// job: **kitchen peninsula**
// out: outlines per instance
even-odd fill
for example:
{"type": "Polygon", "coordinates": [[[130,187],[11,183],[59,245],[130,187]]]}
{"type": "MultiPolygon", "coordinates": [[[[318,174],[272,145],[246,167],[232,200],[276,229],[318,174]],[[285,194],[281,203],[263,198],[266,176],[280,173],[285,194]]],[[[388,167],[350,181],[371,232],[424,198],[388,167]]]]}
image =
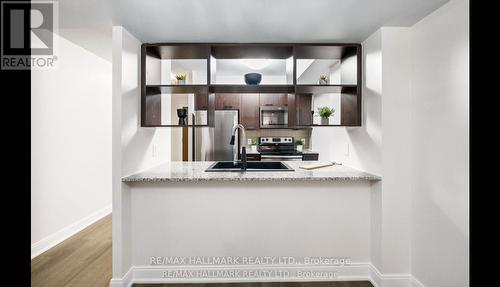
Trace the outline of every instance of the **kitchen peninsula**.
{"type": "Polygon", "coordinates": [[[211,272],[218,271],[223,272],[252,269],[256,272],[280,271],[286,273],[289,279],[300,280],[300,272],[334,272],[336,279],[367,276],[369,266],[364,265],[370,258],[370,200],[372,191],[378,187],[381,177],[338,164],[309,171],[298,167],[311,162],[299,162],[291,161],[286,163],[294,171],[256,172],[205,172],[214,162],[171,162],[122,178],[121,199],[119,203],[120,222],[113,222],[122,230],[120,239],[114,238],[121,245],[119,258],[123,258],[120,263],[126,274],[122,281],[115,281],[116,287],[128,280],[138,283],[198,282],[205,280],[216,282],[281,280],[277,276],[252,278],[245,277],[231,278],[223,277],[206,278],[197,276],[183,277],[184,271],[211,272]],[[172,262],[162,265],[153,264],[151,260],[158,257],[242,257],[250,255],[295,258],[291,264],[242,265],[238,264],[198,265],[194,264],[178,265],[172,262]],[[312,265],[303,263],[301,259],[308,257],[348,258],[350,263],[346,265],[312,265]]]}
{"type": "Polygon", "coordinates": [[[312,130],[320,131],[321,135],[333,135],[339,127],[357,128],[362,125],[362,69],[361,45],[356,43],[291,44],[189,43],[142,43],[117,28],[118,45],[120,60],[115,103],[116,131],[114,150],[121,152],[115,156],[113,199],[113,277],[110,287],[129,286],[133,283],[216,282],[284,281],[370,279],[373,226],[372,221],[378,217],[372,194],[380,194],[381,177],[342,165],[335,165],[313,170],[303,170],[300,166],[332,159],[328,154],[317,151],[314,145],[328,142],[312,130]],[[277,264],[176,264],[171,258],[240,257],[260,257],[294,258],[277,264]],[[249,84],[246,79],[258,64],[265,65],[258,70],[262,81],[258,84],[249,84]],[[349,262],[349,264],[312,264],[304,258],[334,258],[326,262],[349,262]],[[326,272],[329,277],[316,276],[304,277],[309,272],[326,272]],[[156,258],[169,258],[168,264],[158,265],[156,258]],[[255,277],[247,274],[272,274],[266,277],[255,277]],[[214,272],[217,277],[203,277],[214,272]],[[235,277],[236,271],[246,271],[235,277]]]}

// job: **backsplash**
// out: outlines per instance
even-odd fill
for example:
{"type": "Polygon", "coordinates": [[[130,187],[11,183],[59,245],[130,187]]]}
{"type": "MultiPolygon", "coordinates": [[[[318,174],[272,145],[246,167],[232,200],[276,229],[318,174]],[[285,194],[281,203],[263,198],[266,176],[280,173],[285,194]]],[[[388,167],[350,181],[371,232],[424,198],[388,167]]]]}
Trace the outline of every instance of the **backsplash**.
{"type": "Polygon", "coordinates": [[[305,139],[304,149],[310,149],[311,145],[311,138],[312,128],[307,128],[305,129],[299,129],[295,130],[287,129],[271,129],[249,130],[246,131],[246,137],[249,139],[258,139],[258,137],[268,137],[289,136],[294,137],[294,140],[299,139],[305,139]]]}

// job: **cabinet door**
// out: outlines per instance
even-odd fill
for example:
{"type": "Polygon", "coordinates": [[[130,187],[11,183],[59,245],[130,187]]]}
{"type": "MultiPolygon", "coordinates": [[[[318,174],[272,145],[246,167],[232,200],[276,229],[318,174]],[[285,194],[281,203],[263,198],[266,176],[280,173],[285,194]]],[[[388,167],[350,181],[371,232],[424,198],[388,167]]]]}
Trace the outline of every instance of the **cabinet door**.
{"type": "Polygon", "coordinates": [[[288,94],[277,94],[276,96],[277,106],[288,106],[288,94]]]}
{"type": "Polygon", "coordinates": [[[241,107],[240,111],[241,117],[241,123],[245,128],[250,130],[259,128],[259,94],[245,94],[241,96],[241,107]]]}
{"type": "Polygon", "coordinates": [[[240,94],[231,94],[219,93],[215,95],[215,109],[221,110],[234,109],[240,109],[240,94]]]}
{"type": "Polygon", "coordinates": [[[313,121],[312,122],[311,103],[312,98],[311,100],[312,95],[308,94],[297,94],[295,95],[296,103],[296,107],[297,115],[296,122],[298,126],[303,126],[312,125],[313,121]]]}
{"type": "Polygon", "coordinates": [[[285,94],[267,93],[269,94],[260,94],[260,105],[263,106],[287,106],[288,100],[288,96],[289,95],[285,94]]]}

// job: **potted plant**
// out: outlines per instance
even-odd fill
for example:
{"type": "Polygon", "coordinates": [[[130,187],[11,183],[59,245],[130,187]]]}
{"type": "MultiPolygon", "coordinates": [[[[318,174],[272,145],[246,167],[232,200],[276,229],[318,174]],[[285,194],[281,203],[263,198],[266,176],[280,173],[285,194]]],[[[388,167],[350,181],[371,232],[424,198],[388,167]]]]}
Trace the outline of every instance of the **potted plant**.
{"type": "Polygon", "coordinates": [[[186,83],[186,79],[187,75],[185,74],[176,74],[177,83],[178,85],[182,85],[186,83]]]}
{"type": "Polygon", "coordinates": [[[321,125],[329,125],[329,117],[335,113],[335,109],[333,108],[330,109],[329,107],[326,106],[318,108],[318,111],[321,118],[321,125]]]}
{"type": "Polygon", "coordinates": [[[251,151],[253,152],[257,152],[257,146],[258,144],[256,139],[252,139],[251,142],[251,151]]]}
{"type": "Polygon", "coordinates": [[[328,85],[329,83],[329,81],[327,77],[325,76],[327,75],[320,75],[319,80],[319,84],[322,85],[328,85]]]}
{"type": "Polygon", "coordinates": [[[302,152],[303,150],[303,143],[302,139],[299,140],[298,138],[296,141],[295,139],[295,143],[296,149],[297,151],[302,152]]]}

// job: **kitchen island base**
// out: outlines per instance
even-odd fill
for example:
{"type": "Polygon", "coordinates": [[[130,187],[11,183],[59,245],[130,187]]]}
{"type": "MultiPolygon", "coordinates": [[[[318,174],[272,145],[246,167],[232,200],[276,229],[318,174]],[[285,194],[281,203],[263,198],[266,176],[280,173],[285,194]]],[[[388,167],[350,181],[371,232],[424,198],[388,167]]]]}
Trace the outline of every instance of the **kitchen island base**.
{"type": "Polygon", "coordinates": [[[128,286],[129,282],[140,283],[206,282],[309,281],[368,280],[373,272],[370,262],[371,204],[371,191],[378,181],[368,180],[303,181],[287,180],[257,181],[159,181],[123,182],[119,207],[113,211],[114,237],[113,278],[110,286],[128,286]],[[330,258],[329,262],[315,260],[318,258],[330,258]]]}

